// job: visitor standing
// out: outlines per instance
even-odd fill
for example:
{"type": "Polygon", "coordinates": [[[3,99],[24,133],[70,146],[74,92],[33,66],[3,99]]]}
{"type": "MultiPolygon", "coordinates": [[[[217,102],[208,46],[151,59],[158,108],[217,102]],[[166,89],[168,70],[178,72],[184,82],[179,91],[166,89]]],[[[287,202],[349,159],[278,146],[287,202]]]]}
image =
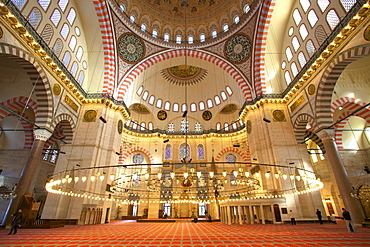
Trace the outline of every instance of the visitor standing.
{"type": "Polygon", "coordinates": [[[14,234],[17,234],[17,230],[20,224],[23,217],[23,214],[21,209],[19,209],[18,212],[10,216],[14,217],[12,219],[11,229],[9,233],[7,234],[9,235],[13,233],[14,234]],[[13,232],[14,230],[14,233],[13,232]]]}
{"type": "Polygon", "coordinates": [[[322,218],[322,214],[320,210],[318,209],[317,208],[316,214],[320,224],[323,224],[322,218]]]}
{"type": "Polygon", "coordinates": [[[294,213],[293,213],[291,209],[288,215],[288,216],[291,220],[291,224],[294,225],[296,225],[296,222],[294,213]]]}
{"type": "Polygon", "coordinates": [[[349,232],[355,232],[355,228],[351,219],[350,213],[344,208],[342,208],[342,215],[344,219],[349,232]]]}

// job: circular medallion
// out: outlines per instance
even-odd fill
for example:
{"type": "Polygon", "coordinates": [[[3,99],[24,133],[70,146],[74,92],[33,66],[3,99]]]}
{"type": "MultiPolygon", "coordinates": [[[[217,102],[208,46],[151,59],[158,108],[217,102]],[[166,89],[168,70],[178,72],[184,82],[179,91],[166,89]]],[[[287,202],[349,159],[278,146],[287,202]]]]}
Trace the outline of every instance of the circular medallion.
{"type": "Polygon", "coordinates": [[[316,91],[316,87],[315,84],[311,84],[308,86],[308,90],[307,91],[310,96],[314,95],[316,91]]]}
{"type": "Polygon", "coordinates": [[[0,39],[4,38],[3,37],[3,31],[1,27],[0,28],[0,39]]]}
{"type": "Polygon", "coordinates": [[[117,125],[117,129],[119,134],[122,134],[123,127],[123,123],[122,120],[119,120],[117,125]]]}
{"type": "Polygon", "coordinates": [[[95,110],[89,110],[85,111],[85,113],[83,119],[84,122],[92,122],[96,120],[97,115],[97,111],[95,110]]]}
{"type": "Polygon", "coordinates": [[[59,84],[55,84],[54,83],[53,88],[52,90],[55,96],[59,96],[61,93],[61,88],[59,84]]]}
{"type": "Polygon", "coordinates": [[[202,118],[206,121],[207,121],[211,120],[212,116],[212,113],[209,111],[207,110],[202,113],[202,118]]]}
{"type": "Polygon", "coordinates": [[[250,134],[252,130],[252,125],[250,120],[247,120],[246,125],[246,129],[248,134],[250,134]]]}
{"type": "Polygon", "coordinates": [[[145,46],[144,44],[139,37],[133,34],[127,33],[120,36],[118,43],[118,51],[121,58],[125,61],[129,63],[133,63],[137,62],[142,59],[143,56],[145,52],[145,46]]]}
{"type": "Polygon", "coordinates": [[[279,122],[284,121],[285,121],[285,115],[283,111],[281,110],[274,110],[272,113],[273,118],[274,120],[279,122]]]}
{"type": "Polygon", "coordinates": [[[247,60],[251,52],[251,43],[247,37],[243,35],[236,35],[232,37],[226,42],[225,49],[225,54],[230,61],[237,63],[241,63],[247,60]]]}
{"type": "Polygon", "coordinates": [[[368,25],[365,30],[363,34],[363,37],[365,41],[370,42],[370,25],[368,25]]]}
{"type": "Polygon", "coordinates": [[[157,117],[158,119],[163,121],[164,120],[167,118],[167,112],[163,110],[162,110],[157,113],[157,117]]]}

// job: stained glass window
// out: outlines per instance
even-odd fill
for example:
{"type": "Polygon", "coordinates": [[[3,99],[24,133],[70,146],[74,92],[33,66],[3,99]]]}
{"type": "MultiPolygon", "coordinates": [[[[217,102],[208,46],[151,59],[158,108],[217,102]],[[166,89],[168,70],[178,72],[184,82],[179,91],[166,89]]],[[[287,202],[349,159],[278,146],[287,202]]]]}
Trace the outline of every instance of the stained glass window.
{"type": "Polygon", "coordinates": [[[199,144],[197,148],[198,152],[198,160],[203,160],[205,158],[204,155],[204,148],[203,144],[199,144]]]}
{"type": "Polygon", "coordinates": [[[196,123],[195,126],[195,132],[199,132],[197,133],[202,132],[202,125],[200,123],[196,123]]]}
{"type": "Polygon", "coordinates": [[[180,145],[180,159],[187,158],[191,157],[190,156],[190,148],[188,144],[184,143],[180,145]]]}
{"type": "Polygon", "coordinates": [[[172,148],[171,144],[167,144],[165,148],[165,160],[169,160],[172,159],[172,148]]]}
{"type": "Polygon", "coordinates": [[[141,154],[135,154],[133,157],[133,163],[136,164],[142,164],[144,160],[144,156],[141,154]]]}
{"type": "Polygon", "coordinates": [[[231,154],[227,154],[226,157],[226,162],[232,164],[233,162],[234,164],[236,160],[236,156],[235,155],[230,153],[231,154]]]}
{"type": "Polygon", "coordinates": [[[168,126],[168,132],[174,132],[174,123],[169,123],[168,126]]]}

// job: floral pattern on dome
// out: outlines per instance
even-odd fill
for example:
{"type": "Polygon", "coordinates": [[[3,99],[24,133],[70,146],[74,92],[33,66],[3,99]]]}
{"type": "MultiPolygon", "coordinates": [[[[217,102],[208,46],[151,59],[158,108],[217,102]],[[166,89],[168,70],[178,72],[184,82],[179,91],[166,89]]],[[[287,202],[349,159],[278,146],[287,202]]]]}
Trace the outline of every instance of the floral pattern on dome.
{"type": "Polygon", "coordinates": [[[228,40],[225,45],[225,54],[228,59],[233,62],[237,63],[241,63],[246,61],[251,53],[251,43],[248,37],[244,35],[235,35],[228,40]]]}
{"type": "Polygon", "coordinates": [[[118,41],[118,52],[121,58],[126,62],[130,63],[134,63],[140,61],[143,57],[145,53],[145,46],[141,39],[139,37],[135,35],[130,33],[126,33],[126,34],[121,35],[118,41]]]}
{"type": "Polygon", "coordinates": [[[195,66],[187,65],[177,65],[179,66],[175,66],[164,69],[161,72],[162,76],[168,81],[174,84],[179,85],[185,85],[185,84],[189,85],[198,83],[204,79],[207,75],[208,71],[205,69],[200,68],[195,66]]]}

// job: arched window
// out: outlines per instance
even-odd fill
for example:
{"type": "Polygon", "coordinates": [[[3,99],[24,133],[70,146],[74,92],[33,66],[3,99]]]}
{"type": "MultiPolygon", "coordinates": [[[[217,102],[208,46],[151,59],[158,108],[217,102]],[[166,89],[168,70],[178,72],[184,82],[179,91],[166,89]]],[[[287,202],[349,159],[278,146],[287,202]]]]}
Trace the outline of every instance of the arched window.
{"type": "Polygon", "coordinates": [[[190,106],[190,110],[193,112],[195,112],[197,109],[197,107],[195,103],[192,103],[190,106]]]}
{"type": "Polygon", "coordinates": [[[72,52],[73,52],[76,46],[77,42],[77,40],[75,36],[73,35],[72,34],[69,44],[69,46],[72,52]]]}
{"type": "Polygon", "coordinates": [[[151,105],[153,105],[155,100],[155,98],[153,95],[149,97],[148,103],[151,105]]]}
{"type": "Polygon", "coordinates": [[[295,9],[293,12],[293,18],[295,22],[296,25],[299,26],[297,25],[301,22],[302,18],[300,13],[298,9],[295,9]]]}
{"type": "Polygon", "coordinates": [[[147,123],[143,122],[139,125],[141,126],[141,131],[145,131],[146,129],[146,124],[147,123]]]}
{"type": "Polygon", "coordinates": [[[136,19],[135,16],[131,15],[130,17],[130,21],[133,23],[134,23],[136,19]]]}
{"type": "Polygon", "coordinates": [[[314,10],[310,10],[308,14],[308,20],[312,28],[313,27],[314,27],[318,20],[318,18],[315,11],[314,10]]]}
{"type": "Polygon", "coordinates": [[[224,24],[223,27],[223,31],[226,32],[229,30],[228,24],[224,24]]]}
{"type": "Polygon", "coordinates": [[[78,66],[77,62],[73,62],[72,66],[70,71],[73,76],[75,77],[77,73],[78,67],[78,66]]]}
{"type": "Polygon", "coordinates": [[[298,73],[298,69],[295,62],[292,62],[291,66],[291,70],[294,78],[298,73]]]}
{"type": "Polygon", "coordinates": [[[238,127],[236,122],[234,122],[233,121],[232,126],[235,131],[237,128],[238,127]]]}
{"type": "Polygon", "coordinates": [[[327,37],[327,34],[323,26],[321,25],[320,25],[316,28],[315,32],[315,36],[317,40],[317,41],[320,45],[324,43],[327,37]]]}
{"type": "Polygon", "coordinates": [[[286,61],[283,61],[281,66],[283,70],[284,69],[285,69],[287,64],[286,61]]]}
{"type": "Polygon", "coordinates": [[[323,13],[330,4],[330,1],[328,0],[318,0],[317,3],[320,8],[323,13]]]}
{"type": "Polygon", "coordinates": [[[172,148],[171,144],[167,144],[165,148],[165,160],[171,160],[172,158],[172,148]]]}
{"type": "Polygon", "coordinates": [[[189,158],[190,158],[190,148],[188,144],[186,143],[182,143],[180,146],[180,153],[179,155],[180,159],[189,158]]]}
{"type": "Polygon", "coordinates": [[[299,52],[298,57],[299,62],[302,69],[304,67],[306,63],[306,59],[303,52],[299,52]]]}
{"type": "Polygon", "coordinates": [[[305,24],[302,24],[299,29],[299,32],[301,36],[302,40],[305,40],[308,35],[308,32],[306,27],[305,24]]]}
{"type": "Polygon", "coordinates": [[[221,103],[220,97],[216,95],[215,97],[215,101],[216,105],[222,104],[221,103]]]}
{"type": "Polygon", "coordinates": [[[293,57],[292,51],[291,51],[290,47],[287,47],[286,50],[286,56],[288,61],[290,61],[293,57]]]}
{"type": "Polygon", "coordinates": [[[148,128],[149,130],[153,130],[153,123],[151,122],[148,123],[148,128]]]}
{"type": "Polygon", "coordinates": [[[201,34],[200,35],[200,42],[204,42],[205,40],[205,34],[203,33],[201,34]]]}
{"type": "Polygon", "coordinates": [[[158,32],[155,28],[152,32],[152,35],[155,39],[157,37],[158,33],[158,32]]]}
{"type": "Polygon", "coordinates": [[[133,164],[142,164],[144,160],[144,156],[143,155],[138,153],[139,154],[134,154],[133,158],[132,159],[133,164]]]}
{"type": "Polygon", "coordinates": [[[69,51],[66,51],[62,60],[62,61],[66,68],[67,67],[68,67],[71,57],[71,55],[69,51]]]}
{"type": "Polygon", "coordinates": [[[28,0],[12,0],[13,4],[20,10],[22,10],[23,7],[27,1],[28,0]]]}
{"type": "Polygon", "coordinates": [[[226,121],[226,123],[224,123],[224,129],[225,131],[229,131],[229,125],[226,121]]]}
{"type": "Polygon", "coordinates": [[[211,33],[212,38],[216,38],[217,36],[217,31],[215,30],[214,29],[211,33]]]}
{"type": "Polygon", "coordinates": [[[250,6],[247,4],[246,4],[243,9],[244,9],[244,13],[248,13],[250,10],[250,6]]]}
{"type": "Polygon", "coordinates": [[[332,31],[336,26],[337,26],[340,21],[340,20],[335,10],[333,9],[331,9],[328,13],[326,17],[326,19],[332,31]]]}
{"type": "Polygon", "coordinates": [[[226,162],[230,164],[232,164],[236,162],[236,156],[234,154],[230,153],[231,154],[227,154],[225,158],[226,162]]]}
{"type": "Polygon", "coordinates": [[[233,93],[230,87],[228,86],[226,86],[226,90],[229,95],[232,95],[233,93]]]}
{"type": "Polygon", "coordinates": [[[225,92],[223,91],[221,91],[221,94],[220,92],[222,100],[224,100],[224,102],[227,98],[227,96],[225,92]]]}
{"type": "Polygon", "coordinates": [[[340,0],[341,3],[343,7],[346,11],[347,13],[350,10],[357,1],[358,0],[340,0]]]}
{"type": "Polygon", "coordinates": [[[38,29],[37,28],[42,18],[42,15],[39,9],[35,8],[33,8],[30,13],[28,17],[28,20],[30,24],[31,24],[34,29],[38,29]]]}
{"type": "Polygon", "coordinates": [[[149,94],[148,91],[145,91],[143,94],[142,98],[144,101],[147,100],[149,94]]]}
{"type": "Polygon", "coordinates": [[[179,104],[178,103],[174,103],[173,106],[173,110],[174,112],[178,112],[179,110],[179,104]]]}
{"type": "Polygon", "coordinates": [[[65,39],[63,40],[66,40],[68,35],[70,31],[69,27],[67,23],[64,23],[62,28],[60,32],[61,36],[65,39]]]}
{"type": "Polygon", "coordinates": [[[296,51],[300,48],[300,44],[297,37],[295,35],[292,39],[292,43],[294,50],[295,51],[296,51]]]}
{"type": "Polygon", "coordinates": [[[202,100],[200,103],[199,101],[199,110],[203,111],[204,109],[205,111],[205,104],[202,100]]]}
{"type": "Polygon", "coordinates": [[[125,12],[126,10],[126,6],[124,4],[120,4],[119,7],[122,12],[125,12]]]}
{"type": "Polygon", "coordinates": [[[164,109],[169,111],[171,107],[170,102],[166,101],[168,102],[165,102],[164,107],[164,109]]]}
{"type": "Polygon", "coordinates": [[[62,11],[64,12],[68,4],[69,0],[59,0],[58,4],[62,11]]]}
{"type": "Polygon", "coordinates": [[[82,85],[84,80],[84,72],[82,71],[79,72],[78,80],[77,80],[80,85],[82,85]]]}
{"type": "Polygon", "coordinates": [[[184,119],[181,121],[181,127],[180,131],[184,133],[188,132],[189,130],[188,126],[189,128],[189,125],[188,120],[184,119]]]}
{"type": "Polygon", "coordinates": [[[143,91],[143,86],[140,86],[137,91],[136,93],[139,97],[142,93],[143,91]]]}
{"type": "Polygon", "coordinates": [[[176,38],[176,42],[177,44],[181,44],[182,39],[181,35],[177,35],[176,38]]]}
{"type": "Polygon", "coordinates": [[[145,32],[147,27],[145,23],[142,23],[141,25],[141,29],[144,33],[145,32]]]}
{"type": "Polygon", "coordinates": [[[306,49],[310,57],[312,57],[314,54],[316,50],[315,51],[315,47],[312,41],[313,40],[308,40],[306,45],[306,49]]]}
{"type": "Polygon", "coordinates": [[[80,46],[79,46],[76,53],[76,57],[78,61],[81,61],[82,57],[84,52],[82,47],[80,46]]]}
{"type": "Polygon", "coordinates": [[[170,34],[169,33],[165,33],[164,36],[164,40],[165,42],[169,42],[170,38],[170,34]]]}
{"type": "Polygon", "coordinates": [[[193,44],[194,40],[193,36],[188,36],[188,42],[189,44],[193,44]]]}
{"type": "Polygon", "coordinates": [[[239,16],[235,16],[234,19],[234,23],[237,24],[240,20],[239,16]]]}
{"type": "Polygon", "coordinates": [[[221,123],[217,123],[216,126],[216,130],[221,130],[221,123]]]}
{"type": "Polygon", "coordinates": [[[67,16],[67,19],[71,26],[72,25],[73,25],[74,22],[76,17],[76,11],[72,8],[71,8],[67,16]]]}
{"type": "Polygon", "coordinates": [[[208,98],[207,103],[208,108],[212,108],[213,106],[213,102],[210,98],[209,100],[208,98]]]}
{"type": "Polygon", "coordinates": [[[309,8],[311,4],[309,0],[300,0],[300,2],[301,6],[305,13],[306,11],[307,13],[307,11],[309,8]]]}
{"type": "Polygon", "coordinates": [[[204,152],[204,148],[203,144],[198,144],[197,148],[198,154],[198,160],[203,160],[205,159],[204,152]]]}
{"type": "Polygon", "coordinates": [[[159,108],[163,107],[162,106],[162,99],[158,99],[156,103],[156,107],[159,108]]]}
{"type": "Polygon", "coordinates": [[[54,33],[53,28],[50,24],[46,24],[41,34],[42,39],[43,39],[48,45],[51,40],[54,33]]]}
{"type": "Polygon", "coordinates": [[[61,19],[61,14],[59,10],[57,9],[55,9],[52,14],[50,18],[50,19],[55,26],[56,27],[57,27],[61,19]]]}
{"type": "Polygon", "coordinates": [[[285,80],[288,85],[291,83],[291,79],[289,71],[285,71],[285,80]]]}
{"type": "Polygon", "coordinates": [[[187,111],[187,105],[185,103],[181,105],[183,106],[181,107],[182,111],[183,112],[187,111]]]}

